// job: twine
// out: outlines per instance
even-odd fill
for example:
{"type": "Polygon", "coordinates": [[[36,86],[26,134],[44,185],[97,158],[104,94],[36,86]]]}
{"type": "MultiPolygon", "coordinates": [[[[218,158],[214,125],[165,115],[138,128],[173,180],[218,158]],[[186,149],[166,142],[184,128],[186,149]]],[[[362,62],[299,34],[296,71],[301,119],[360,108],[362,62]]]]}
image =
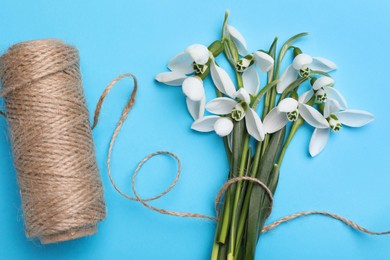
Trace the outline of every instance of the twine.
{"type": "Polygon", "coordinates": [[[0,58],[0,78],[2,85],[0,96],[4,98],[5,110],[4,115],[7,119],[15,164],[22,202],[26,235],[30,238],[38,238],[43,243],[52,243],[76,238],[95,233],[97,229],[97,223],[104,218],[106,214],[102,186],[95,157],[93,140],[89,123],[89,115],[85,102],[79,67],[79,58],[77,49],[53,38],[20,43],[9,48],[7,52],[0,58]]]}
{"type": "MultiPolygon", "coordinates": [[[[224,194],[230,186],[240,181],[249,181],[260,186],[266,193],[270,201],[270,212],[272,209],[274,200],[271,190],[262,182],[258,179],[247,176],[242,176],[233,178],[224,183],[218,192],[215,201],[215,207],[216,217],[202,214],[187,212],[181,212],[163,209],[152,206],[148,202],[161,198],[172,190],[179,180],[181,172],[181,162],[178,156],[168,151],[158,151],[150,154],[140,161],[135,170],[132,176],[132,180],[131,184],[134,197],[131,196],[122,191],[117,185],[114,180],[111,171],[111,158],[114,145],[121,128],[135,102],[136,93],[138,88],[138,84],[135,76],[131,74],[123,74],[114,79],[106,88],[98,103],[98,105],[95,111],[94,122],[94,126],[96,125],[103,101],[115,84],[122,78],[129,77],[133,79],[134,85],[131,96],[122,113],[118,123],[111,138],[108,150],[107,163],[107,170],[110,181],[114,188],[124,197],[132,201],[138,201],[144,206],[159,213],[173,216],[189,218],[208,219],[217,222],[218,220],[219,205],[224,194]],[[177,161],[177,170],[175,178],[168,188],[154,197],[146,198],[141,198],[138,193],[135,184],[139,172],[145,163],[157,155],[168,155],[177,161]]],[[[298,218],[311,215],[321,215],[335,219],[349,226],[354,229],[370,235],[385,235],[390,234],[390,230],[383,232],[375,232],[367,229],[348,219],[332,213],[321,211],[305,211],[292,214],[282,218],[270,224],[263,227],[262,234],[275,228],[284,223],[289,222],[298,218]]]]}

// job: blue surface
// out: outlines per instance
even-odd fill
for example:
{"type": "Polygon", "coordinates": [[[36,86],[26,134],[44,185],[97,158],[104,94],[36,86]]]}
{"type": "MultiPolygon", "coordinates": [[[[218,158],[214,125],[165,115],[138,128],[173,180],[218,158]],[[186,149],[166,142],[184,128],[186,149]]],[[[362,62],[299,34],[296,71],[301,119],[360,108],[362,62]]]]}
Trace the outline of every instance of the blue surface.
{"type": "MultiPolygon", "coordinates": [[[[326,57],[334,61],[340,68],[334,75],[339,89],[346,97],[351,108],[368,110],[376,115],[376,121],[361,129],[343,129],[338,135],[333,135],[324,152],[312,160],[308,154],[308,144],[312,129],[307,127],[300,131],[288,150],[282,169],[274,209],[270,221],[297,211],[317,209],[330,211],[352,219],[366,227],[378,231],[390,228],[390,173],[389,158],[390,150],[388,102],[389,80],[390,2],[385,0],[359,1],[290,1],[286,0],[264,1],[150,1],[23,1],[3,0],[0,4],[0,52],[17,42],[39,38],[58,37],[78,47],[80,52],[84,86],[89,108],[91,112],[106,84],[120,73],[131,72],[139,77],[140,88],[137,103],[121,133],[113,155],[113,173],[118,184],[130,193],[131,174],[138,162],[148,153],[162,149],[177,153],[182,158],[183,168],[182,177],[176,188],[168,195],[152,204],[167,209],[213,214],[213,201],[217,191],[224,181],[228,168],[221,140],[213,134],[200,134],[190,130],[191,119],[186,110],[185,101],[180,89],[157,84],[153,79],[155,74],[166,70],[166,63],[174,55],[192,43],[208,44],[219,37],[225,8],[231,10],[231,24],[238,28],[246,38],[250,49],[267,48],[276,34],[283,40],[298,32],[307,31],[312,34],[299,44],[306,53],[326,57]]],[[[108,216],[99,226],[99,232],[94,236],[54,245],[42,246],[37,242],[25,239],[19,194],[4,121],[0,125],[0,259],[50,258],[55,259],[121,259],[207,259],[210,254],[215,224],[208,221],[185,219],[157,214],[137,203],[126,200],[115,191],[109,182],[106,169],[106,149],[121,110],[129,95],[129,83],[124,81],[113,92],[104,105],[102,119],[94,134],[98,161],[104,185],[108,216]]],[[[369,236],[355,231],[336,221],[319,216],[312,216],[283,225],[261,238],[257,253],[257,259],[390,259],[390,237],[369,236]]],[[[173,161],[163,157],[156,159],[145,167],[137,184],[142,195],[148,196],[161,191],[173,180],[176,167],[173,161]]]]}

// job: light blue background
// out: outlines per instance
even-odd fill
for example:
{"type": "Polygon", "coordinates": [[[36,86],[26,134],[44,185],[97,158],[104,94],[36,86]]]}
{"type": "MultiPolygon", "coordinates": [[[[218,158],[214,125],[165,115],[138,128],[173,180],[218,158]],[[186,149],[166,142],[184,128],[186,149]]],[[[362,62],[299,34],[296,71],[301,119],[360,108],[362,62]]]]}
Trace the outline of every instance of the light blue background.
{"type": "MultiPolygon", "coordinates": [[[[275,198],[275,206],[270,221],[294,212],[314,209],[330,211],[352,219],[370,229],[380,231],[390,228],[390,197],[389,82],[390,2],[385,0],[357,1],[290,1],[286,0],[264,1],[150,1],[24,1],[2,0],[0,4],[0,52],[17,42],[39,38],[58,37],[76,46],[80,51],[83,80],[88,106],[91,112],[106,84],[120,73],[131,72],[138,75],[140,86],[137,102],[119,137],[113,156],[113,174],[120,187],[130,192],[131,174],[138,162],[148,153],[163,149],[177,153],[183,161],[182,179],[170,194],[152,204],[166,209],[213,214],[213,203],[216,193],[225,180],[228,168],[221,140],[213,134],[200,134],[190,130],[191,119],[186,111],[185,101],[180,89],[158,84],[154,81],[155,74],[166,70],[166,63],[174,55],[192,43],[208,44],[219,37],[225,9],[231,10],[231,24],[238,28],[246,38],[250,49],[267,48],[276,34],[283,40],[298,32],[307,31],[312,34],[298,43],[306,53],[331,59],[340,67],[334,75],[339,89],[346,96],[351,108],[368,110],[376,115],[376,121],[361,129],[343,129],[338,135],[333,135],[324,152],[312,160],[308,155],[308,144],[312,129],[308,127],[302,128],[288,150],[281,172],[280,183],[275,198]]],[[[59,244],[43,246],[25,238],[20,200],[4,120],[0,125],[0,259],[52,258],[57,259],[121,259],[209,259],[215,226],[211,221],[187,219],[161,215],[147,209],[140,204],[126,200],[115,191],[109,182],[106,169],[106,152],[112,132],[130,92],[129,81],[124,80],[113,92],[104,105],[100,124],[94,132],[97,156],[104,185],[108,216],[99,226],[99,232],[93,236],[59,244]]],[[[319,216],[312,216],[283,225],[262,237],[258,246],[257,259],[390,259],[390,237],[377,237],[359,233],[333,220],[319,216]]],[[[175,165],[172,160],[162,157],[156,159],[145,167],[137,184],[141,194],[148,196],[163,190],[174,179],[175,165]]]]}

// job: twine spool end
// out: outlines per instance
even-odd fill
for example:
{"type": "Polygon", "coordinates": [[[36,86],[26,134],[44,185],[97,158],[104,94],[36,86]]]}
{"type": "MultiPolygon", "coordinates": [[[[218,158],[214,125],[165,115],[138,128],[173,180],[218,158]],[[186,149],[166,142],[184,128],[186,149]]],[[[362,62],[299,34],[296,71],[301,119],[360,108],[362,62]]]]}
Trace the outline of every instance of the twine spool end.
{"type": "Polygon", "coordinates": [[[44,244],[48,244],[66,241],[75,239],[80,238],[85,236],[89,236],[95,234],[97,231],[97,225],[95,224],[96,225],[92,225],[76,229],[73,229],[66,231],[60,233],[42,236],[39,238],[41,243],[44,244]]]}

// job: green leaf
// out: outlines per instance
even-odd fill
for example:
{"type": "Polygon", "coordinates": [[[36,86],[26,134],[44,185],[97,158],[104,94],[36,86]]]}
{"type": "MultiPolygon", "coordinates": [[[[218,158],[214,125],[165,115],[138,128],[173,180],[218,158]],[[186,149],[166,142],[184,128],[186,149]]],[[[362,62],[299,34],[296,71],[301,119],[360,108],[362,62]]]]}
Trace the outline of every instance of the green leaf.
{"type": "MultiPolygon", "coordinates": [[[[246,238],[245,259],[254,259],[254,256],[259,235],[258,230],[262,228],[261,217],[262,213],[264,197],[267,196],[265,191],[259,185],[254,185],[252,190],[249,207],[248,216],[248,226],[246,238]]],[[[266,184],[268,184],[276,159],[279,153],[284,140],[286,130],[283,127],[283,129],[273,134],[270,139],[269,144],[261,160],[259,169],[256,177],[261,181],[266,184]]]]}
{"type": "Polygon", "coordinates": [[[280,66],[283,59],[287,51],[294,42],[296,41],[300,38],[308,35],[307,31],[296,35],[288,39],[282,47],[279,53],[277,68],[277,72],[279,72],[280,66]]]}
{"type": "MultiPolygon", "coordinates": [[[[280,69],[281,64],[286,53],[290,48],[292,44],[300,38],[309,34],[305,32],[296,35],[288,39],[282,47],[279,53],[279,54],[275,67],[275,72],[273,75],[273,79],[275,80],[279,79],[279,75],[280,69]]],[[[276,90],[274,89],[273,88],[270,94],[271,94],[269,105],[269,110],[274,107],[276,99],[276,90]]]]}
{"type": "Polygon", "coordinates": [[[264,94],[268,92],[270,89],[276,85],[277,85],[278,81],[276,80],[274,80],[262,88],[260,92],[253,98],[253,109],[256,109],[257,106],[264,94]]]}
{"type": "MultiPolygon", "coordinates": [[[[271,208],[271,202],[268,197],[269,196],[267,196],[263,198],[263,209],[261,213],[260,219],[260,223],[258,232],[258,236],[260,236],[262,231],[262,227],[264,226],[266,220],[272,209],[271,208]]],[[[275,193],[279,179],[279,172],[280,168],[279,168],[278,164],[274,164],[271,175],[270,174],[270,179],[267,185],[273,194],[275,194],[275,193]]]]}

